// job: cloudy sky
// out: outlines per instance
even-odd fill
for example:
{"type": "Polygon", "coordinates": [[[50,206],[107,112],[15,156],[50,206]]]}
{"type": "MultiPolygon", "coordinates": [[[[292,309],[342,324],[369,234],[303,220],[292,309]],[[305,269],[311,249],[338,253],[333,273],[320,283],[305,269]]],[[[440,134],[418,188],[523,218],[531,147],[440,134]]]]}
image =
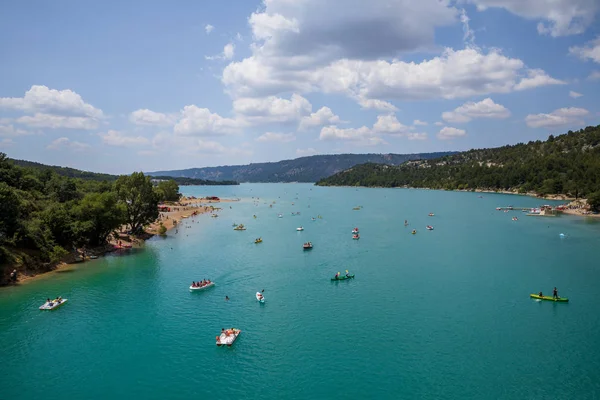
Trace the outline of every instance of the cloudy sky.
{"type": "Polygon", "coordinates": [[[22,1],[2,1],[0,12],[0,148],[11,157],[102,172],[123,173],[279,160],[314,154],[381,152],[408,153],[491,147],[538,139],[600,123],[600,0],[302,0],[110,1],[22,1]]]}

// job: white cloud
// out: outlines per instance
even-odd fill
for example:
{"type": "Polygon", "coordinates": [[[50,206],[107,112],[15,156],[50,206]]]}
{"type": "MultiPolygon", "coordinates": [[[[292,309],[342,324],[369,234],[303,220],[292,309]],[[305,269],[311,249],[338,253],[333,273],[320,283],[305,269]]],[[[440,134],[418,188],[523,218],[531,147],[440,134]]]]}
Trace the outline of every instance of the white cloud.
{"type": "Polygon", "coordinates": [[[303,117],[300,123],[300,129],[306,129],[328,125],[332,125],[344,122],[340,120],[339,116],[335,115],[332,110],[328,107],[321,107],[317,112],[313,113],[308,116],[303,117]]]}
{"type": "Polygon", "coordinates": [[[398,121],[395,115],[390,114],[388,115],[379,115],[376,122],[373,126],[373,131],[377,133],[382,133],[396,135],[400,134],[404,134],[408,132],[409,128],[398,121]]]}
{"type": "Polygon", "coordinates": [[[239,42],[243,41],[243,39],[242,35],[238,32],[236,35],[236,37],[235,37],[237,41],[241,41],[239,42]]]}
{"type": "Polygon", "coordinates": [[[114,130],[110,130],[104,134],[99,134],[105,144],[112,146],[123,147],[132,147],[149,144],[150,142],[148,139],[142,136],[128,136],[118,131],[114,130]]]}
{"type": "Polygon", "coordinates": [[[279,123],[294,122],[298,121],[303,117],[311,114],[312,106],[308,100],[297,94],[293,94],[289,100],[273,96],[261,98],[241,98],[234,101],[233,106],[234,111],[239,118],[252,124],[279,123]]]}
{"type": "Polygon", "coordinates": [[[541,86],[553,85],[566,84],[566,82],[553,78],[546,74],[543,70],[539,69],[532,69],[527,71],[527,77],[521,79],[519,83],[515,85],[514,90],[525,90],[530,89],[541,86]]]}
{"type": "Polygon", "coordinates": [[[439,121],[438,121],[433,124],[436,126],[443,126],[444,124],[443,122],[439,121]]]}
{"type": "Polygon", "coordinates": [[[57,129],[61,128],[70,129],[90,130],[98,128],[98,119],[78,116],[67,116],[41,113],[37,113],[32,116],[23,116],[16,119],[16,122],[22,124],[32,127],[57,129]]]}
{"type": "Polygon", "coordinates": [[[240,121],[233,119],[222,117],[215,113],[211,113],[209,109],[204,108],[200,108],[195,105],[188,105],[181,111],[180,118],[173,128],[176,135],[189,136],[212,136],[233,133],[239,130],[243,125],[240,121]]]}
{"type": "Polygon", "coordinates": [[[592,71],[588,77],[587,79],[593,81],[600,80],[600,71],[592,71]]]}
{"type": "Polygon", "coordinates": [[[275,133],[271,132],[268,132],[256,138],[256,141],[261,142],[276,142],[285,143],[293,141],[297,140],[296,139],[296,137],[292,134],[275,133]]]}
{"type": "Polygon", "coordinates": [[[580,47],[578,46],[574,46],[569,48],[569,53],[576,56],[585,61],[590,60],[600,64],[600,36],[595,39],[589,42],[584,46],[580,47]]]}
{"type": "Polygon", "coordinates": [[[427,126],[428,124],[427,122],[421,121],[417,119],[416,119],[413,121],[413,125],[416,126],[427,126]]]}
{"type": "Polygon", "coordinates": [[[352,128],[342,129],[335,126],[322,127],[319,138],[321,140],[361,140],[368,139],[373,137],[373,131],[369,128],[365,126],[358,128],[352,128]]]}
{"type": "Polygon", "coordinates": [[[84,102],[80,95],[68,89],[62,90],[49,89],[48,87],[40,85],[33,85],[25,94],[23,98],[0,98],[0,108],[6,108],[19,110],[31,113],[37,112],[46,113],[87,117],[99,119],[103,117],[102,110],[96,108],[89,104],[84,102]]]}
{"type": "Polygon", "coordinates": [[[355,98],[360,106],[364,109],[374,109],[380,111],[386,111],[393,112],[398,111],[398,108],[389,102],[377,99],[367,99],[360,96],[356,96],[355,98]]]}
{"type": "Polygon", "coordinates": [[[374,103],[378,99],[423,100],[440,98],[451,99],[496,93],[506,93],[517,90],[529,89],[540,86],[564,83],[549,76],[540,69],[527,69],[521,60],[504,56],[499,50],[493,49],[485,53],[475,47],[461,50],[446,49],[441,56],[418,63],[395,60],[389,62],[384,60],[372,61],[343,59],[335,61],[324,67],[302,64],[291,66],[279,63],[273,58],[267,58],[260,54],[230,64],[223,70],[222,81],[233,96],[261,96],[266,94],[289,91],[306,92],[316,91],[345,94],[358,102],[364,107],[395,109],[394,105],[386,102],[374,103]]]}
{"type": "Polygon", "coordinates": [[[218,142],[214,141],[209,141],[200,139],[195,142],[195,144],[188,147],[183,150],[184,153],[194,155],[199,154],[213,156],[227,155],[234,156],[248,156],[252,155],[252,151],[248,149],[243,148],[231,147],[227,147],[218,142]]]}
{"type": "Polygon", "coordinates": [[[230,60],[234,57],[235,51],[235,46],[233,43],[229,43],[224,46],[223,55],[223,56],[226,60],[230,60]]]}
{"type": "Polygon", "coordinates": [[[539,34],[548,34],[554,37],[570,35],[583,33],[586,29],[594,20],[596,14],[600,8],[600,3],[596,0],[459,0],[463,3],[469,3],[477,5],[478,10],[482,11],[488,8],[503,8],[514,14],[527,19],[547,21],[549,24],[538,23],[537,29],[539,34]]]}
{"type": "Polygon", "coordinates": [[[11,139],[9,138],[5,138],[1,140],[0,141],[0,148],[7,148],[12,146],[16,143],[11,139]]]}
{"type": "Polygon", "coordinates": [[[443,113],[442,118],[446,121],[452,123],[464,123],[476,118],[487,118],[502,119],[507,118],[511,115],[509,110],[502,105],[495,103],[491,98],[487,98],[479,102],[468,102],[452,111],[443,113]]]}
{"type": "Polygon", "coordinates": [[[446,127],[442,128],[437,135],[437,137],[441,140],[450,140],[452,139],[461,137],[466,136],[466,131],[464,130],[446,126],[446,127]]]}
{"type": "Polygon", "coordinates": [[[166,126],[173,125],[175,121],[176,117],[175,115],[169,115],[162,113],[156,112],[146,109],[140,109],[131,113],[129,118],[131,122],[137,125],[160,126],[166,126]]]}
{"type": "Polygon", "coordinates": [[[428,136],[427,133],[408,133],[407,136],[408,140],[427,140],[428,136]]]}
{"type": "Polygon", "coordinates": [[[61,137],[51,142],[47,147],[47,149],[58,150],[63,149],[67,149],[75,151],[81,151],[92,147],[88,144],[75,141],[72,141],[66,137],[61,137]]]}
{"type": "Polygon", "coordinates": [[[16,128],[12,125],[0,125],[0,137],[13,137],[26,135],[30,133],[28,131],[16,128]]]}
{"type": "Polygon", "coordinates": [[[570,91],[569,94],[570,97],[574,98],[578,98],[583,96],[583,94],[573,91],[570,91]]]}
{"type": "Polygon", "coordinates": [[[548,114],[529,114],[525,119],[527,126],[534,128],[544,127],[549,128],[568,125],[583,125],[584,123],[583,117],[589,114],[588,110],[581,108],[575,108],[564,108],[558,109],[548,114]]]}
{"type": "Polygon", "coordinates": [[[210,34],[214,29],[214,26],[210,24],[206,24],[204,29],[205,29],[206,34],[210,34]]]}

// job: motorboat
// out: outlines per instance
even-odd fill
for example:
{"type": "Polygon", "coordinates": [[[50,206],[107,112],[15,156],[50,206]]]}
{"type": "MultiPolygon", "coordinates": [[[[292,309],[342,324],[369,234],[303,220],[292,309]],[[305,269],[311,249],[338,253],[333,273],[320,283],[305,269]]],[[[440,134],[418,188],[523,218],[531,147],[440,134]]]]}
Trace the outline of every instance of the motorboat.
{"type": "Polygon", "coordinates": [[[313,248],[313,246],[312,242],[307,242],[303,244],[303,249],[305,250],[309,250],[313,248]]]}
{"type": "Polygon", "coordinates": [[[433,226],[429,225],[427,225],[426,228],[428,230],[433,230],[434,229],[433,226]]]}
{"type": "Polygon", "coordinates": [[[295,229],[298,231],[303,231],[304,229],[302,226],[295,229]]]}
{"type": "Polygon", "coordinates": [[[256,294],[256,298],[260,303],[264,303],[265,301],[265,299],[261,292],[257,292],[256,294]]]}
{"type": "Polygon", "coordinates": [[[220,335],[216,336],[216,344],[218,347],[226,345],[226,346],[230,347],[237,339],[242,330],[234,328],[230,328],[232,329],[223,330],[220,335]]]}
{"type": "Polygon", "coordinates": [[[66,303],[68,299],[67,299],[58,298],[50,301],[46,301],[43,305],[38,308],[41,310],[53,310],[61,306],[66,303]]]}
{"type": "Polygon", "coordinates": [[[191,286],[189,287],[190,291],[200,291],[214,286],[216,284],[213,282],[209,282],[209,283],[199,286],[191,286]]]}

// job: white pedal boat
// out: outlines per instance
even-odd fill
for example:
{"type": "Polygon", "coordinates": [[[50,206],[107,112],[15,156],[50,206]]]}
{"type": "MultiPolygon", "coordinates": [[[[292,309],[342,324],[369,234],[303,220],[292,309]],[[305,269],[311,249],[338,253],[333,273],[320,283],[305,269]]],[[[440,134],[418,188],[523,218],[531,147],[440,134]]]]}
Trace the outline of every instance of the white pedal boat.
{"type": "Polygon", "coordinates": [[[67,302],[67,299],[62,299],[59,301],[54,300],[49,302],[45,302],[43,305],[38,308],[41,310],[53,310],[61,306],[67,302]]]}
{"type": "Polygon", "coordinates": [[[227,345],[225,346],[230,346],[234,343],[241,332],[241,330],[233,328],[231,330],[227,330],[216,337],[216,345],[220,347],[220,346],[227,345]]]}
{"type": "Polygon", "coordinates": [[[210,283],[203,286],[197,287],[191,286],[189,287],[190,291],[199,291],[205,289],[206,289],[215,285],[215,283],[213,282],[210,283]]]}
{"type": "Polygon", "coordinates": [[[299,227],[295,229],[298,231],[302,231],[305,229],[303,227],[299,227]]]}
{"type": "Polygon", "coordinates": [[[265,299],[263,295],[259,292],[256,293],[256,298],[260,303],[264,303],[265,301],[265,299]]]}

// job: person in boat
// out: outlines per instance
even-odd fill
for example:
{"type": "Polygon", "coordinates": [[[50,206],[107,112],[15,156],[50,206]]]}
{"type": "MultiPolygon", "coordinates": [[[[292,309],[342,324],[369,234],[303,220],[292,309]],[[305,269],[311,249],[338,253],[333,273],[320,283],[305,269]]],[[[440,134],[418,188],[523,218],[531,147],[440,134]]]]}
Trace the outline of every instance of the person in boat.
{"type": "Polygon", "coordinates": [[[339,279],[340,273],[341,272],[337,272],[334,278],[337,279],[339,279]]]}
{"type": "Polygon", "coordinates": [[[538,295],[540,296],[538,297],[543,297],[543,293],[540,291],[538,295]]]}
{"type": "Polygon", "coordinates": [[[349,277],[350,275],[348,271],[346,271],[346,277],[349,277]]]}
{"type": "Polygon", "coordinates": [[[558,291],[556,287],[554,287],[553,292],[553,297],[554,299],[558,299],[559,298],[558,291]]]}
{"type": "Polygon", "coordinates": [[[229,297],[227,296],[225,296],[225,300],[228,301],[229,299],[229,297]]]}

